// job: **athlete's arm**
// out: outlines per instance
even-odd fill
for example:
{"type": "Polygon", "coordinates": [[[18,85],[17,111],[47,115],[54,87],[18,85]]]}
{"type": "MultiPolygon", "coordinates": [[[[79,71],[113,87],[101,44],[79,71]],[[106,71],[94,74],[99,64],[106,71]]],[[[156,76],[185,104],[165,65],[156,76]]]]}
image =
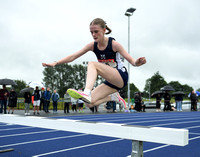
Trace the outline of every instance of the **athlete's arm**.
{"type": "Polygon", "coordinates": [[[112,42],[113,50],[113,51],[118,52],[131,64],[134,66],[140,66],[146,63],[146,61],[145,57],[141,57],[137,59],[135,59],[124,49],[122,45],[117,42],[113,40],[112,42]]]}
{"type": "Polygon", "coordinates": [[[94,46],[94,42],[92,42],[88,44],[80,50],[63,58],[55,62],[51,63],[42,63],[43,66],[55,66],[59,64],[68,63],[73,61],[83,55],[89,51],[92,51],[94,46]]]}

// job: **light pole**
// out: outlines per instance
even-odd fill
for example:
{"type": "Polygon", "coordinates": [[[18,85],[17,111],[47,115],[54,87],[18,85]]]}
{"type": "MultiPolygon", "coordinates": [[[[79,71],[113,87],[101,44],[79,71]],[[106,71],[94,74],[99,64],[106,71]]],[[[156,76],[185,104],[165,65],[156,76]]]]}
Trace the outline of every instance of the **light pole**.
{"type": "Polygon", "coordinates": [[[86,75],[87,72],[87,69],[88,61],[83,61],[83,63],[85,70],[85,84],[86,82],[87,73],[86,75]]]}
{"type": "MultiPolygon", "coordinates": [[[[132,16],[133,12],[137,9],[133,8],[130,8],[126,10],[125,15],[126,16],[128,17],[128,52],[130,55],[130,16],[132,16]]],[[[130,103],[130,63],[128,63],[128,75],[129,73],[128,78],[128,107],[130,103]]]]}
{"type": "Polygon", "coordinates": [[[149,101],[150,103],[150,99],[151,91],[150,93],[151,87],[151,81],[148,82],[149,86],[149,101]]]}

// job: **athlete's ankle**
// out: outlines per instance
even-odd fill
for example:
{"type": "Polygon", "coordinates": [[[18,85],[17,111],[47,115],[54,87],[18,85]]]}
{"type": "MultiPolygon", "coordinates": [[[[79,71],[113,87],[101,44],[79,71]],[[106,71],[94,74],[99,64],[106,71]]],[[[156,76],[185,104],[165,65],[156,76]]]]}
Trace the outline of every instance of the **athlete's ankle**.
{"type": "Polygon", "coordinates": [[[119,93],[116,92],[110,95],[111,101],[115,101],[118,100],[117,95],[119,93]]]}
{"type": "Polygon", "coordinates": [[[86,88],[85,90],[84,88],[84,93],[88,95],[89,96],[91,96],[91,90],[86,88]]]}

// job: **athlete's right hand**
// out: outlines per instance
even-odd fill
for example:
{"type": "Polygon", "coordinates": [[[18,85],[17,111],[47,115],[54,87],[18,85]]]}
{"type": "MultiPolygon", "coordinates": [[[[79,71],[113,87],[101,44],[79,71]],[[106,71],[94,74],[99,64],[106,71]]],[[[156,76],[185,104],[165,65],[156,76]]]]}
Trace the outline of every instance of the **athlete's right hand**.
{"type": "Polygon", "coordinates": [[[47,67],[54,67],[57,63],[58,62],[54,62],[52,63],[42,63],[42,66],[47,67]]]}

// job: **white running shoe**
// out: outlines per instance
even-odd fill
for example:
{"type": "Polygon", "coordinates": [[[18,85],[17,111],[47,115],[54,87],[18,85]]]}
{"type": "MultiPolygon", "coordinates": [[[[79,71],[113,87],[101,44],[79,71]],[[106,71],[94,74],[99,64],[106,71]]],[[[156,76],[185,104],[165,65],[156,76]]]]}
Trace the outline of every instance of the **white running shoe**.
{"type": "Polygon", "coordinates": [[[85,102],[89,104],[91,103],[91,94],[88,94],[90,95],[83,93],[85,92],[80,92],[74,89],[68,89],[67,92],[70,96],[76,99],[81,99],[85,102]]]}
{"type": "Polygon", "coordinates": [[[124,99],[120,96],[118,92],[111,94],[111,99],[117,103],[119,103],[123,109],[126,109],[127,105],[126,107],[126,103],[124,99]]]}

